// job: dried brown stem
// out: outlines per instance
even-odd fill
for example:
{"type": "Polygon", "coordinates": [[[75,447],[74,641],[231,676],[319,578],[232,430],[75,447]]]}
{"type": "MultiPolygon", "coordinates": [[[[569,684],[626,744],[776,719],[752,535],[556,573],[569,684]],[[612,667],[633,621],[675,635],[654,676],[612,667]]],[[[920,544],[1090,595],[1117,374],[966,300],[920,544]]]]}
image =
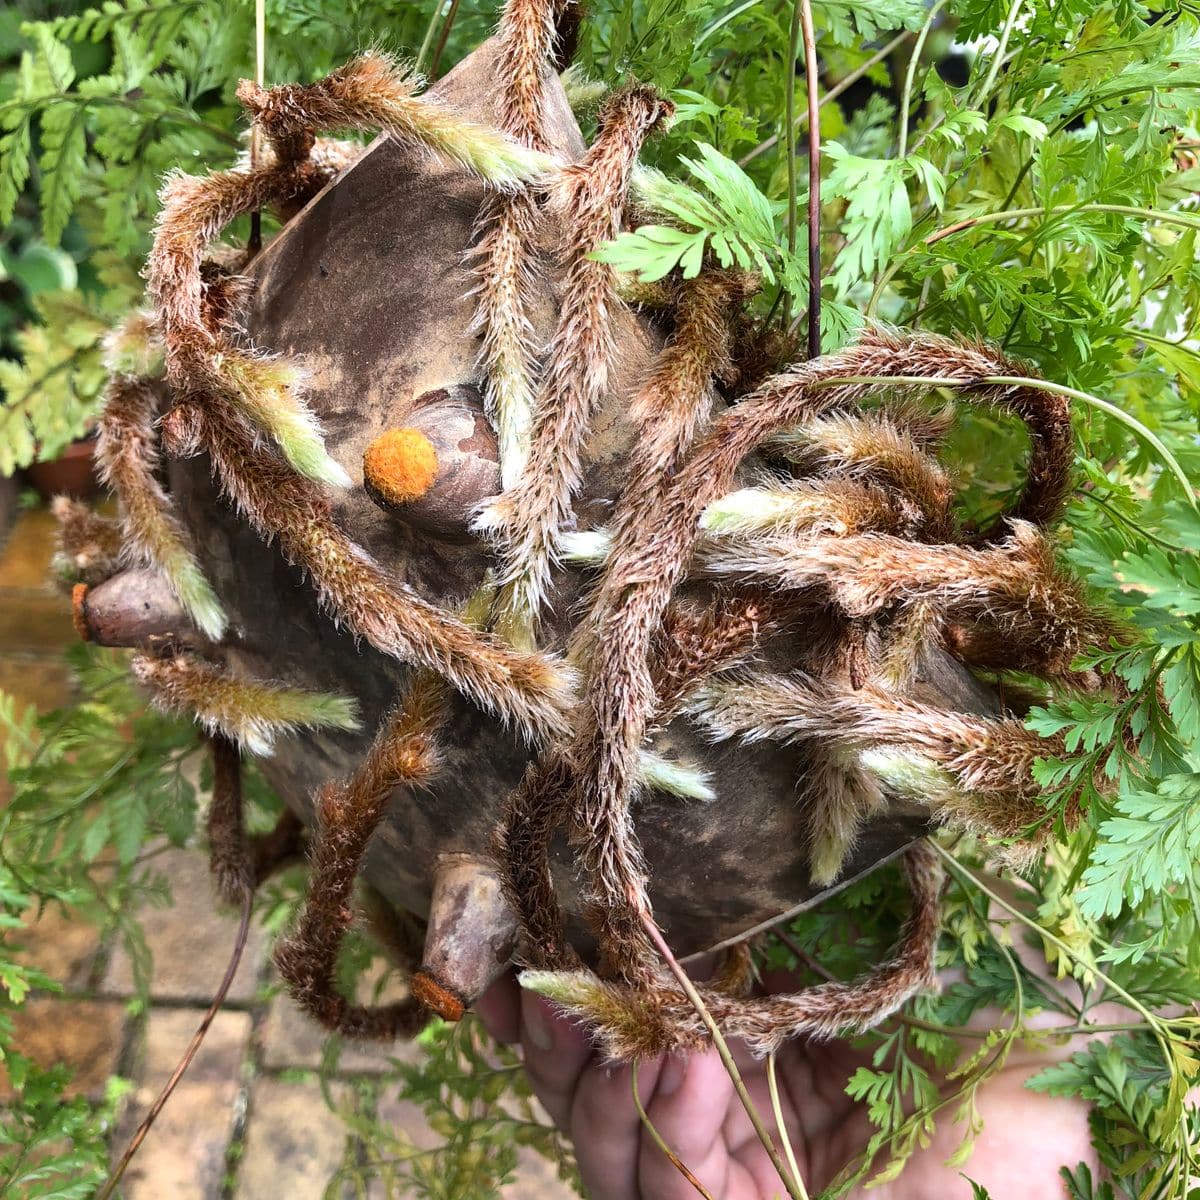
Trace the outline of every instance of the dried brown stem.
{"type": "Polygon", "coordinates": [[[252,895],[247,893],[242,902],[242,911],[234,946],[224,975],[212,1001],[183,1056],[119,1159],[103,1189],[98,1193],[97,1200],[110,1200],[132,1160],[193,1060],[222,1005],[232,984],[242,957],[248,936],[252,905],[252,895]]]}
{"type": "Polygon", "coordinates": [[[635,1059],[631,1064],[631,1086],[634,1103],[640,1119],[649,1136],[676,1169],[696,1192],[706,1200],[715,1200],[712,1195],[669,1145],[651,1121],[640,1098],[638,1083],[638,1064],[635,1059]]]}
{"type": "Polygon", "coordinates": [[[647,915],[644,920],[646,932],[707,1030],[729,1075],[739,1099],[764,1150],[793,1200],[806,1200],[800,1183],[790,1175],[767,1128],[751,1098],[723,1035],[700,993],[680,965],[654,921],[647,915]]]}

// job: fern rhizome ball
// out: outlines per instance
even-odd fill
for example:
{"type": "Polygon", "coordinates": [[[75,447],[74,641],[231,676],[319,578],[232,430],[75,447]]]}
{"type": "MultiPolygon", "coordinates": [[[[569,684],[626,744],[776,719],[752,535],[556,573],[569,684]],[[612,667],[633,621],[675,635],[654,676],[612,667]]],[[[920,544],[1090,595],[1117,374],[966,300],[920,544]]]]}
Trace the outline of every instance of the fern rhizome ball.
{"type": "Polygon", "coordinates": [[[745,969],[719,973],[703,994],[719,1025],[761,1053],[802,1032],[825,1034],[871,1026],[932,980],[940,876],[922,836],[937,822],[1001,840],[1010,860],[1033,852],[1048,833],[1029,766],[1046,748],[982,677],[1009,668],[1067,688],[1100,682],[1070,669],[1081,649],[1121,633],[1057,566],[1048,538],[1065,497],[1072,442],[1067,402],[1038,387],[1003,382],[1026,374],[989,346],[870,326],[839,352],[809,361],[766,363],[749,309],[758,281],[707,260],[694,278],[668,277],[636,311],[621,301],[618,273],[595,253],[631,222],[669,221],[637,156],[672,107],[646,86],[611,93],[585,146],[553,71],[555,5],[511,2],[492,39],[424,95],[385,55],[367,54],[314,84],[239,90],[264,146],[254,165],[168,181],[148,273],[152,317],[135,317],[117,339],[98,453],[121,506],[124,563],[78,596],[77,619],[91,637],[140,649],[133,670],[158,704],[194,713],[212,741],[218,786],[209,831],[222,894],[245,896],[296,833],[249,843],[241,831],[238,754],[264,754],[263,772],[308,828],[308,895],[275,958],[304,1010],[345,1035],[388,1038],[420,1029],[430,1006],[453,1018],[515,957],[527,983],[583,1016],[615,1057],[701,1043],[708,1033],[655,951],[656,924],[679,955],[724,948],[737,966],[745,937],[901,854],[913,908],[894,957],[862,979],[764,999],[747,994],[745,969]],[[987,529],[962,525],[938,450],[952,421],[948,395],[1025,422],[1031,446],[1024,488],[1005,517],[987,529]],[[338,993],[335,966],[363,875],[394,905],[428,920],[410,1000],[367,1008],[338,993]],[[212,244],[235,216],[268,209],[284,221],[261,252],[214,254],[212,244]],[[386,133],[367,147],[330,139],[348,130],[386,133]]]}

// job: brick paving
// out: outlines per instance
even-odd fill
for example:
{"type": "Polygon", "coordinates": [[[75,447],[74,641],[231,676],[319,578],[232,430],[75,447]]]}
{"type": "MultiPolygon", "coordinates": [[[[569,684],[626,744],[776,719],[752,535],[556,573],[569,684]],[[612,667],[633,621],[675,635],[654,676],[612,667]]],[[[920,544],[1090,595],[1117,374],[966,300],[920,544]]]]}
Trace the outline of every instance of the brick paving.
{"type": "MultiPolygon", "coordinates": [[[[320,1200],[340,1163],[361,1160],[366,1150],[327,1108],[316,1074],[326,1040],[278,990],[270,969],[265,934],[254,929],[226,1007],[213,1023],[203,1046],[124,1178],[124,1200],[320,1200]]],[[[31,997],[17,1013],[17,1046],[43,1065],[65,1061],[75,1069],[74,1093],[98,1099],[111,1075],[132,1081],[113,1138],[114,1154],[121,1151],[189,1043],[225,967],[236,929],[235,917],[215,905],[203,851],[167,849],[155,858],[155,868],[172,882],[173,904],[138,914],[155,961],[147,1008],[136,1002],[132,966],[123,947],[104,944],[95,925],[53,907],[29,917],[23,959],[63,985],[63,995],[31,997]]],[[[73,688],[61,654],[74,639],[68,600],[48,583],[54,521],[44,509],[21,513],[0,550],[0,689],[43,711],[71,702],[73,688]]],[[[354,1080],[387,1071],[389,1056],[414,1062],[420,1052],[410,1046],[378,1048],[344,1045],[332,1089],[338,1102],[352,1103],[354,1080]]],[[[503,1194],[506,1200],[565,1200],[572,1195],[540,1158],[522,1149],[519,1177],[503,1194]]],[[[419,1108],[396,1098],[393,1090],[380,1098],[377,1111],[419,1147],[439,1144],[419,1108]]],[[[11,1092],[0,1066],[0,1103],[11,1092]]],[[[371,1200],[392,1200],[373,1186],[371,1200]]]]}

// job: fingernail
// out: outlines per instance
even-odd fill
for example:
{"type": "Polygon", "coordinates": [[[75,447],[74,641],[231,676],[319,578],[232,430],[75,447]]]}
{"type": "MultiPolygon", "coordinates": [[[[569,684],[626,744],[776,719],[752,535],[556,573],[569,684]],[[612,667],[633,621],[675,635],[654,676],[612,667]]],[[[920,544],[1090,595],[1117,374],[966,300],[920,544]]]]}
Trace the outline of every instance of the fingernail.
{"type": "Polygon", "coordinates": [[[687,1058],[679,1055],[668,1055],[660,1072],[656,1090],[657,1095],[669,1096],[678,1090],[686,1074],[688,1063],[687,1058]]]}
{"type": "Polygon", "coordinates": [[[543,1052],[553,1050],[554,1038],[552,1028],[553,1015],[547,1002],[539,997],[533,997],[525,1021],[526,1032],[529,1040],[536,1049],[543,1052]]]}

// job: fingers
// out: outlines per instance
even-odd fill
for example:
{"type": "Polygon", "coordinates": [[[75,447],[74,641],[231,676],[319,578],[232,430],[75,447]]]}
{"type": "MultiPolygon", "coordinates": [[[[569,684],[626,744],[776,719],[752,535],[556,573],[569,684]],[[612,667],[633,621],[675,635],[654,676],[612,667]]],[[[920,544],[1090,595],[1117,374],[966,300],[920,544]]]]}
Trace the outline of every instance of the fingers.
{"type": "MultiPolygon", "coordinates": [[[[589,1200],[636,1200],[643,1196],[657,1200],[674,1200],[674,1193],[643,1192],[639,1187],[639,1144],[642,1139],[641,1121],[633,1102],[631,1069],[627,1066],[612,1067],[593,1060],[584,1071],[571,1111],[571,1131],[582,1180],[589,1200]]],[[[660,1077],[661,1059],[640,1063],[638,1071],[639,1095],[651,1095],[660,1077]]]]}
{"type": "Polygon", "coordinates": [[[572,1102],[582,1075],[593,1054],[592,1042],[578,1024],[535,993],[522,990],[520,997],[521,1042],[526,1072],[536,1095],[559,1128],[572,1133],[570,1119],[572,1102]]]}
{"type": "MultiPolygon", "coordinates": [[[[656,1087],[649,1089],[646,1071],[640,1072],[640,1093],[649,1118],[666,1144],[715,1197],[730,1197],[730,1163],[723,1128],[733,1094],[732,1082],[714,1049],[699,1054],[669,1056],[658,1073],[656,1087]]],[[[637,1167],[639,1194],[657,1200],[694,1200],[695,1190],[652,1139],[643,1137],[637,1167]]]]}
{"type": "MultiPolygon", "coordinates": [[[[591,1039],[576,1023],[538,995],[521,990],[511,974],[496,983],[474,1007],[490,1033],[500,1041],[521,1043],[526,1073],[535,1094],[555,1124],[573,1138],[581,1176],[590,1200],[638,1200],[637,1165],[640,1121],[633,1103],[629,1068],[609,1068],[596,1059],[591,1039]]],[[[658,1063],[644,1065],[639,1072],[642,1094],[652,1094],[658,1077],[658,1063]]]]}
{"type": "Polygon", "coordinates": [[[513,1044],[520,1039],[520,990],[513,972],[509,971],[494,983],[473,1005],[473,1011],[479,1017],[488,1033],[502,1044],[513,1044]]]}

